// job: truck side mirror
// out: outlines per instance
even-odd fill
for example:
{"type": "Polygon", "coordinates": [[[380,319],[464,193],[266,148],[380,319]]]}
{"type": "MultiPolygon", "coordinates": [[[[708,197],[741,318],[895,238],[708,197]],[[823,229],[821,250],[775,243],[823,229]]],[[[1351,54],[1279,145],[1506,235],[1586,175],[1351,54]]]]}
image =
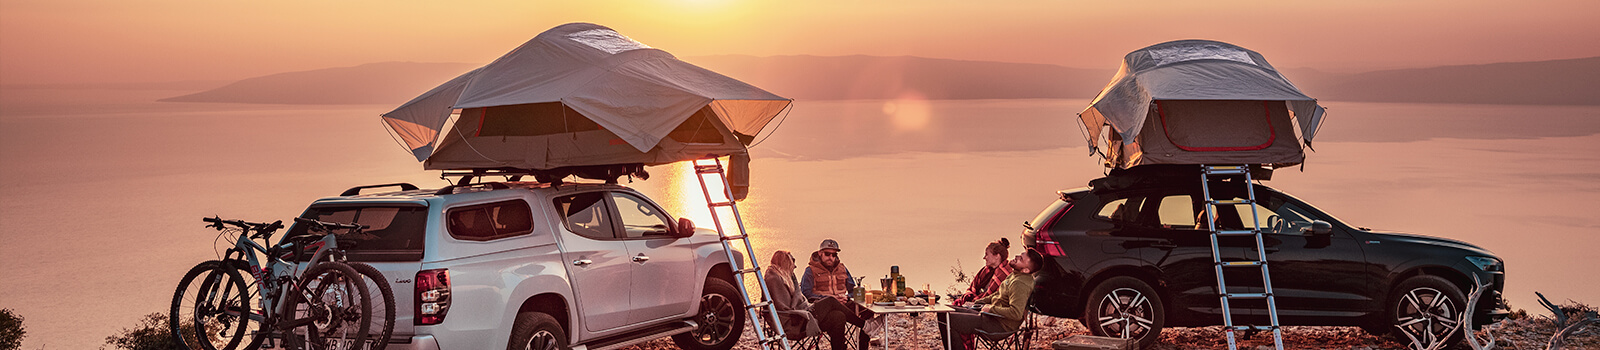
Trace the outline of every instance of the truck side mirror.
{"type": "Polygon", "coordinates": [[[1302,228],[1302,233],[1305,235],[1330,235],[1332,230],[1331,224],[1325,221],[1319,220],[1312,220],[1309,226],[1302,228]]]}
{"type": "Polygon", "coordinates": [[[678,222],[671,235],[677,238],[683,238],[692,236],[696,229],[694,224],[689,218],[679,218],[678,222]]]}

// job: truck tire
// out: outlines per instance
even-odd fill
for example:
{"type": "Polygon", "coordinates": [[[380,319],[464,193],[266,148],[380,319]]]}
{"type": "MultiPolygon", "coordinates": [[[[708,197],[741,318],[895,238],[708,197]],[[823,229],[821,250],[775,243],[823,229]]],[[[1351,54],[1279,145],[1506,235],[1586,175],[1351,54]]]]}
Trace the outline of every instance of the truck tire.
{"type": "Polygon", "coordinates": [[[531,311],[525,311],[518,314],[513,326],[507,350],[563,350],[568,349],[567,336],[557,321],[552,317],[544,313],[531,311]]]}
{"type": "Polygon", "coordinates": [[[684,350],[728,350],[736,344],[744,329],[745,317],[745,298],[729,282],[715,278],[708,278],[701,299],[699,309],[692,320],[697,323],[698,328],[692,331],[672,336],[674,343],[684,350]]]}

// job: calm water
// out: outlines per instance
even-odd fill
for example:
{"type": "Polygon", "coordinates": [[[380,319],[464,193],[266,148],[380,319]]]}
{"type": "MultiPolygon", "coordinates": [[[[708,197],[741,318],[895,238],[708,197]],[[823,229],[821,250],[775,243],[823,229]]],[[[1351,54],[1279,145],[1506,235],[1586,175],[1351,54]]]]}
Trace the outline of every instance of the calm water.
{"type": "MultiPolygon", "coordinates": [[[[288,219],[311,201],[356,185],[405,181],[432,188],[447,184],[412,160],[381,128],[375,116],[392,106],[277,106],[143,102],[183,92],[7,90],[0,94],[0,281],[0,307],[13,309],[28,319],[26,349],[91,349],[148,313],[165,312],[177,279],[194,263],[215,257],[215,233],[202,228],[198,217],[216,215],[254,220],[288,219]]],[[[1071,116],[1086,100],[983,100],[979,101],[800,101],[775,135],[754,149],[752,198],[740,205],[763,260],[774,248],[809,254],[824,237],[841,241],[844,261],[859,276],[879,277],[898,264],[912,285],[951,288],[953,266],[973,273],[981,263],[981,245],[1000,236],[1013,237],[1061,189],[1079,187],[1102,171],[1088,154],[1071,116]]],[[[1508,260],[1508,294],[1514,307],[1540,311],[1532,292],[1590,303],[1600,302],[1600,281],[1593,277],[1600,237],[1592,210],[1600,196],[1600,107],[1330,103],[1333,113],[1304,171],[1282,170],[1269,184],[1305,199],[1355,225],[1462,239],[1488,248],[1508,260]]],[[[652,167],[653,179],[631,184],[703,226],[710,226],[697,185],[683,166],[652,167]]]]}

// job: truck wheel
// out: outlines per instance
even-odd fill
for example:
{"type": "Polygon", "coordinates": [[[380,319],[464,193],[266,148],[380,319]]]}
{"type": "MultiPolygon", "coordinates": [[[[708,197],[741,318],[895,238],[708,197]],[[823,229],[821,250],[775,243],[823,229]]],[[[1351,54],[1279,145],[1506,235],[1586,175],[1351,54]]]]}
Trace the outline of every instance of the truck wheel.
{"type": "Polygon", "coordinates": [[[518,314],[512,329],[508,350],[563,350],[568,349],[566,335],[557,321],[552,317],[543,313],[531,311],[526,311],[518,314]]]}
{"type": "Polygon", "coordinates": [[[1393,331],[1394,338],[1402,343],[1420,343],[1424,348],[1438,343],[1444,343],[1443,349],[1456,345],[1464,339],[1459,321],[1465,305],[1465,299],[1459,288],[1441,277],[1423,275],[1407,279],[1399,284],[1389,299],[1387,312],[1389,328],[1393,331]]]}
{"type": "Polygon", "coordinates": [[[1160,296],[1146,283],[1136,278],[1123,276],[1109,279],[1096,286],[1086,302],[1082,322],[1094,335],[1099,336],[1135,340],[1137,349],[1147,347],[1156,342],[1164,325],[1164,306],[1160,296]]]}
{"type": "Polygon", "coordinates": [[[692,320],[697,323],[698,329],[673,336],[673,340],[680,348],[690,350],[728,350],[736,344],[744,328],[745,316],[745,300],[734,286],[720,279],[708,278],[706,283],[698,311],[692,320]]]}

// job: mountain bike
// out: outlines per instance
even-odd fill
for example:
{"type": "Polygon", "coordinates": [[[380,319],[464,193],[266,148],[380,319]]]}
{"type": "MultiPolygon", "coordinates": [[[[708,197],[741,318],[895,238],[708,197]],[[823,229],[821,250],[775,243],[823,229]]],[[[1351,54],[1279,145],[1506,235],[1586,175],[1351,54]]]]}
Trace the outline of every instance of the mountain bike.
{"type": "Polygon", "coordinates": [[[371,321],[370,294],[361,274],[348,265],[326,258],[332,252],[338,252],[337,239],[331,234],[283,237],[278,244],[266,248],[254,239],[270,242],[272,233],[283,227],[282,222],[259,223],[204,217],[207,227],[223,231],[238,231],[238,237],[233,247],[226,250],[221,259],[199,263],[182,278],[172,301],[168,328],[183,349],[228,350],[259,348],[266,338],[281,338],[287,347],[326,350],[355,349],[365,347],[371,321]],[[261,264],[258,255],[266,256],[266,265],[261,264]],[[296,262],[306,262],[303,273],[296,262]]]}
{"type": "MultiPolygon", "coordinates": [[[[365,343],[361,348],[367,350],[380,350],[385,349],[392,335],[395,318],[395,297],[386,277],[376,268],[365,263],[347,261],[343,250],[332,250],[328,256],[328,260],[347,264],[363,276],[370,294],[369,299],[371,313],[368,336],[365,343]]],[[[295,218],[296,222],[307,226],[307,232],[338,235],[361,236],[366,234],[367,226],[355,224],[345,224],[325,222],[306,218],[295,218]],[[345,232],[333,232],[341,229],[345,232]]],[[[348,248],[355,249],[355,243],[348,243],[348,248]]]]}

